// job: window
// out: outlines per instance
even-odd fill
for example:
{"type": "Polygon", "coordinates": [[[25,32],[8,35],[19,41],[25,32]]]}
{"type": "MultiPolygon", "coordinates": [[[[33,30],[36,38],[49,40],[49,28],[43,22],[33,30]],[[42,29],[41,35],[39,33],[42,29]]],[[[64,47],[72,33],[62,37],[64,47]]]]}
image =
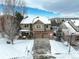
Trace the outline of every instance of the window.
{"type": "Polygon", "coordinates": [[[48,25],[46,25],[46,28],[48,28],[48,25]]]}
{"type": "Polygon", "coordinates": [[[41,28],[41,26],[39,25],[37,25],[37,28],[41,28]]]}
{"type": "Polygon", "coordinates": [[[27,34],[24,32],[21,33],[23,37],[24,36],[27,34]]]}
{"type": "Polygon", "coordinates": [[[23,27],[28,27],[28,24],[27,24],[23,27]]]}

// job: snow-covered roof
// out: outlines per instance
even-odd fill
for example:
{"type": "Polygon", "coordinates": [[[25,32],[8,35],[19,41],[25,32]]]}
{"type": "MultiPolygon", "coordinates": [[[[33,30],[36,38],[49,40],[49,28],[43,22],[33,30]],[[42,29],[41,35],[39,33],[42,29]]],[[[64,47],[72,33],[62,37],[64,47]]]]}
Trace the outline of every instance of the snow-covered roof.
{"type": "Polygon", "coordinates": [[[65,23],[64,21],[64,23],[68,29],[67,29],[66,33],[67,31],[70,36],[72,32],[73,33],[76,35],[79,35],[79,31],[78,33],[68,22],[67,20],[65,23]]]}
{"type": "Polygon", "coordinates": [[[79,20],[71,20],[74,24],[75,26],[79,26],[79,20]]]}
{"type": "Polygon", "coordinates": [[[39,16],[37,17],[30,17],[26,18],[21,21],[21,24],[27,24],[34,23],[39,20],[45,24],[50,24],[51,23],[49,19],[48,21],[48,18],[39,16]]]}
{"type": "Polygon", "coordinates": [[[22,32],[29,32],[31,30],[22,30],[24,29],[20,30],[22,32]]]}
{"type": "Polygon", "coordinates": [[[33,20],[33,17],[27,17],[29,18],[24,18],[21,22],[21,24],[31,24],[33,20]]]}
{"type": "Polygon", "coordinates": [[[33,23],[34,23],[39,20],[45,24],[50,24],[51,23],[49,19],[45,17],[37,16],[38,17],[34,18],[33,23]]]}

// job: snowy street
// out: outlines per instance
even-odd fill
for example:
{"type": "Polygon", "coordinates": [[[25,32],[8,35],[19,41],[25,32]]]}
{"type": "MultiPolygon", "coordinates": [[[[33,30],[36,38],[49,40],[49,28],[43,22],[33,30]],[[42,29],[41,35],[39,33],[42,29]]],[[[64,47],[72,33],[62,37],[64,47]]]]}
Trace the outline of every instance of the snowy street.
{"type": "Polygon", "coordinates": [[[29,59],[33,59],[32,53],[32,49],[34,41],[32,40],[18,40],[14,41],[14,45],[10,44],[6,44],[6,39],[4,38],[0,38],[0,59],[10,59],[14,58],[21,59],[27,59],[25,58],[29,59]]]}

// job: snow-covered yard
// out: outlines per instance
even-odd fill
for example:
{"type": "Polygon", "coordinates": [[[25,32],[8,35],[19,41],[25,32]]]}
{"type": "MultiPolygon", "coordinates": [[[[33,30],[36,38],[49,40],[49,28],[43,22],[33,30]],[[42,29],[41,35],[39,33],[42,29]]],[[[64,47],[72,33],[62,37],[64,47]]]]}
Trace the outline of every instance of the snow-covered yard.
{"type": "Polygon", "coordinates": [[[33,59],[32,53],[32,49],[34,42],[34,40],[15,40],[13,45],[11,44],[6,44],[6,40],[8,39],[5,38],[0,38],[0,59],[9,59],[13,58],[22,59],[33,59]]]}
{"type": "Polygon", "coordinates": [[[51,50],[51,55],[56,57],[56,59],[79,59],[79,56],[75,49],[71,47],[70,54],[68,53],[69,49],[69,46],[67,46],[60,42],[58,42],[54,40],[50,40],[51,50]]]}
{"type": "MultiPolygon", "coordinates": [[[[0,59],[10,59],[14,58],[21,59],[33,59],[33,55],[32,57],[33,52],[32,49],[34,44],[34,40],[15,40],[13,45],[11,44],[6,44],[7,39],[6,38],[2,38],[0,35],[0,59]]],[[[71,48],[70,54],[68,54],[69,48],[69,46],[67,46],[64,44],[60,42],[54,40],[50,40],[51,50],[51,54],[49,53],[47,54],[55,57],[57,58],[55,59],[79,59],[79,56],[75,49],[72,47],[71,48]]]]}

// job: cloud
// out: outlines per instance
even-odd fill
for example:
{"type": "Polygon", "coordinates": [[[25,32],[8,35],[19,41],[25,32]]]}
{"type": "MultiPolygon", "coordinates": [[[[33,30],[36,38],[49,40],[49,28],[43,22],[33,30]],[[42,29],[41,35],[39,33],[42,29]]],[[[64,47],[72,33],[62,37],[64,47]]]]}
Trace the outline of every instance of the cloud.
{"type": "Polygon", "coordinates": [[[44,5],[44,8],[52,11],[55,11],[63,13],[69,13],[78,12],[79,10],[79,0],[61,0],[59,1],[54,3],[50,2],[46,5],[44,5]]]}
{"type": "MultiPolygon", "coordinates": [[[[53,12],[62,14],[63,15],[79,15],[78,12],[79,14],[79,0],[23,0],[21,1],[25,1],[25,6],[29,6],[29,7],[41,9],[53,12]]],[[[0,2],[2,1],[4,0],[0,0],[0,2]]],[[[18,0],[16,1],[20,1],[22,0],[18,0]]],[[[17,2],[17,4],[18,4],[18,3],[17,2]]]]}
{"type": "Polygon", "coordinates": [[[52,12],[59,13],[63,15],[79,15],[78,12],[79,14],[79,0],[28,0],[30,1],[25,1],[27,2],[27,6],[29,6],[41,9],[47,10],[52,12]]]}
{"type": "Polygon", "coordinates": [[[27,1],[27,0],[26,1],[27,6],[34,8],[43,9],[44,11],[43,4],[44,4],[42,0],[31,0],[27,1]]]}
{"type": "Polygon", "coordinates": [[[52,16],[55,17],[67,17],[68,18],[79,17],[79,12],[75,13],[67,13],[69,14],[65,13],[67,14],[63,13],[58,15],[52,16]]]}

